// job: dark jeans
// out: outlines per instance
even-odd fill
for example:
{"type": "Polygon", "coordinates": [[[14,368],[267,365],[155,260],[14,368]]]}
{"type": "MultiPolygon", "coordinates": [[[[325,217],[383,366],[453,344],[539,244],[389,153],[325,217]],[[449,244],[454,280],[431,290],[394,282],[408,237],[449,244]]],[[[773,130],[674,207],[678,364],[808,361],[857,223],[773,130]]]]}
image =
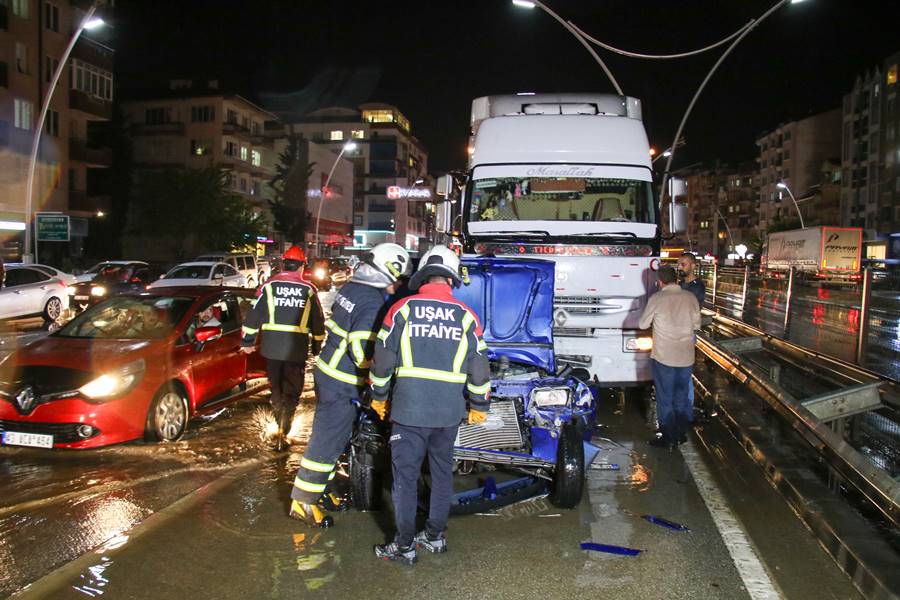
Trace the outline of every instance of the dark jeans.
{"type": "Polygon", "coordinates": [[[267,359],[266,370],[271,387],[271,394],[270,401],[279,425],[289,427],[302,392],[304,383],[305,365],[301,363],[267,359]]]}
{"type": "Polygon", "coordinates": [[[660,428],[665,442],[671,444],[677,443],[680,438],[686,435],[689,426],[692,419],[692,409],[688,391],[691,384],[692,367],[670,367],[652,359],[652,367],[656,392],[657,414],[660,428]]]}
{"type": "Polygon", "coordinates": [[[428,455],[431,478],[431,489],[429,517],[426,523],[426,530],[433,537],[446,530],[453,490],[452,466],[453,460],[453,446],[459,426],[436,428],[415,427],[393,423],[390,441],[391,445],[393,472],[393,487],[392,492],[397,530],[395,541],[402,546],[409,546],[416,535],[417,485],[424,457],[428,455]]]}

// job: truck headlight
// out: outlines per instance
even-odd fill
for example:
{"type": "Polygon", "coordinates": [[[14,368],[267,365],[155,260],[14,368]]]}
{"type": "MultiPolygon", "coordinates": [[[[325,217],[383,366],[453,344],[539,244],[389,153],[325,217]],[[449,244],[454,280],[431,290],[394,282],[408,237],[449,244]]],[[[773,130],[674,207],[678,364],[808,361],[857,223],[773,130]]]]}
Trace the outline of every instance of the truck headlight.
{"type": "Polygon", "coordinates": [[[101,297],[107,295],[107,289],[103,286],[93,286],[91,289],[91,295],[97,297],[101,297]]]}
{"type": "Polygon", "coordinates": [[[145,369],[145,363],[143,359],[139,359],[116,370],[102,375],[84,385],[78,390],[81,395],[92,400],[111,398],[123,394],[133,387],[141,378],[145,369]]]}
{"type": "Polygon", "coordinates": [[[564,406],[568,405],[571,395],[571,391],[567,388],[539,388],[532,391],[532,398],[535,405],[539,407],[560,406],[564,406]]]}
{"type": "Polygon", "coordinates": [[[653,342],[652,337],[631,337],[625,339],[624,348],[625,352],[647,352],[652,350],[653,346],[653,342]]]}

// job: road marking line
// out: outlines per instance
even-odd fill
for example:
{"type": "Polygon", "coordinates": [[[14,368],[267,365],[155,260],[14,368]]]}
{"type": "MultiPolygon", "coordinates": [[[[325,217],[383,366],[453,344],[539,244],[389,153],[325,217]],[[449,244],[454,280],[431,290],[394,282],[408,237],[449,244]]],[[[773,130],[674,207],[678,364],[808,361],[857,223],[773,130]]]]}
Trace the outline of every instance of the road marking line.
{"type": "Polygon", "coordinates": [[[680,447],[683,458],[707,507],[751,599],[756,600],[778,599],[782,597],[758,556],[746,532],[740,522],[734,515],[708,469],[694,447],[693,442],[689,441],[680,447]]]}

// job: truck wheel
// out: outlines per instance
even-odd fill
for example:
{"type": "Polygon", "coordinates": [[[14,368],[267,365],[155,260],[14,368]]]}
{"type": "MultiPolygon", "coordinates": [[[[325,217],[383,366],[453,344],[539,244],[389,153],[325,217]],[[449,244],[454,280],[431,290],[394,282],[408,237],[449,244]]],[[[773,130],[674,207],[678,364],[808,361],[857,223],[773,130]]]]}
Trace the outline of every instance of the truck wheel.
{"type": "Polygon", "coordinates": [[[558,444],[556,466],[551,487],[550,500],[555,506],[562,508],[572,508],[578,505],[582,497],[585,473],[584,449],[581,429],[576,422],[571,422],[564,425],[561,429],[558,444]]]}
{"type": "Polygon", "coordinates": [[[376,494],[378,490],[375,460],[375,456],[362,448],[351,446],[350,453],[350,472],[352,505],[358,510],[363,511],[373,510],[376,503],[376,494]]]}

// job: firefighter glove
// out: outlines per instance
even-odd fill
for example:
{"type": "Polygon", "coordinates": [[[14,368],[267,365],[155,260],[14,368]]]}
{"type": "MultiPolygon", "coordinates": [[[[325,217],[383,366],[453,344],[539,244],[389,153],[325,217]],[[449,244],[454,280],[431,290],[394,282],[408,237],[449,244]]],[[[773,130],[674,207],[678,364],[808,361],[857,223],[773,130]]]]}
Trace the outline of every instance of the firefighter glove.
{"type": "Polygon", "coordinates": [[[470,409],[468,413],[468,418],[467,423],[471,425],[474,424],[479,424],[485,422],[487,418],[487,413],[473,409],[470,409]]]}

